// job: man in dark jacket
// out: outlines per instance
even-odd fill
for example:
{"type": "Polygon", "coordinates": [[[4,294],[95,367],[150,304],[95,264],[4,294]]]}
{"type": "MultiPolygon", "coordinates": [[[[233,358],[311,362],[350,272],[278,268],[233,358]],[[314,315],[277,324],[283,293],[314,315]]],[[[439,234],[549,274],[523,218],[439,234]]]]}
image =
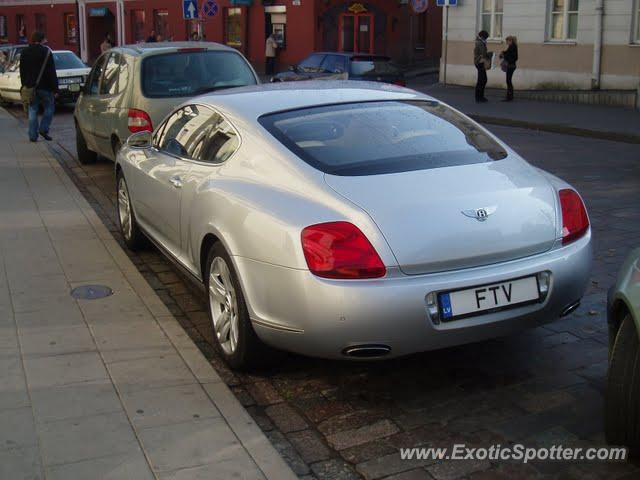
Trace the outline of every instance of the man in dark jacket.
{"type": "Polygon", "coordinates": [[[31,44],[21,52],[20,63],[20,74],[22,87],[36,88],[34,99],[28,107],[29,125],[29,140],[36,143],[39,134],[47,140],[51,140],[49,129],[53,117],[55,106],[55,96],[58,91],[58,82],[53,55],[49,48],[45,46],[45,35],[40,32],[34,32],[31,36],[31,44]],[[38,111],[41,104],[44,111],[40,124],[38,120],[38,111]],[[43,65],[45,65],[40,81],[36,84],[43,65]]]}
{"type": "Polygon", "coordinates": [[[487,82],[487,63],[490,63],[491,57],[487,50],[486,42],[489,35],[485,30],[479,32],[474,45],[474,64],[477,70],[477,81],[475,91],[475,98],[476,102],[486,102],[488,101],[485,96],[485,89],[487,82]]]}

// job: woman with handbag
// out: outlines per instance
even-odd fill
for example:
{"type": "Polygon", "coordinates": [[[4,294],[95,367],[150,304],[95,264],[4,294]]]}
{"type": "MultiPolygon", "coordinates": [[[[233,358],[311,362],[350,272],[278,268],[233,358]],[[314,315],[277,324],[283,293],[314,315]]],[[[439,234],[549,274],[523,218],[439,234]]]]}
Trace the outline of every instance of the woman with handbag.
{"type": "Polygon", "coordinates": [[[485,96],[485,89],[487,82],[487,75],[486,70],[491,69],[491,55],[488,53],[487,48],[486,41],[489,35],[485,30],[479,32],[475,42],[474,51],[474,64],[477,70],[477,81],[475,89],[475,100],[479,103],[483,103],[488,101],[485,96]]]}
{"type": "Polygon", "coordinates": [[[516,64],[518,57],[517,38],[513,36],[506,37],[507,49],[502,52],[500,56],[502,60],[501,64],[501,68],[506,74],[507,94],[504,101],[512,101],[514,96],[514,89],[512,81],[513,75],[516,69],[516,64]]]}

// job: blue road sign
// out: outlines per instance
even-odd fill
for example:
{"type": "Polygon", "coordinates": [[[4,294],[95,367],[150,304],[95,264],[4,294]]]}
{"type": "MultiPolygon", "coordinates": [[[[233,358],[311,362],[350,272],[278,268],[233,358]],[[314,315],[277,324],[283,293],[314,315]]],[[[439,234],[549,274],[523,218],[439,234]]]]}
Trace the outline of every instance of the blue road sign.
{"type": "Polygon", "coordinates": [[[437,0],[437,3],[436,1],[437,6],[457,6],[458,2],[457,0],[437,0]]]}
{"type": "Polygon", "coordinates": [[[202,11],[204,16],[211,17],[215,16],[218,12],[219,7],[215,0],[205,0],[202,7],[202,11]]]}
{"type": "Polygon", "coordinates": [[[199,18],[199,12],[197,0],[183,0],[183,15],[184,19],[190,20],[199,18]]]}

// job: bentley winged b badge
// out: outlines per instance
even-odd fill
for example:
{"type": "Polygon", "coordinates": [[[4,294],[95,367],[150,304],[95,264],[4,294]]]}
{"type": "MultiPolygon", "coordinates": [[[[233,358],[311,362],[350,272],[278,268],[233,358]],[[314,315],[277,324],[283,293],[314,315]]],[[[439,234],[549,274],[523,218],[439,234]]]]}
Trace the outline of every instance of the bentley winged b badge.
{"type": "Polygon", "coordinates": [[[493,214],[497,210],[497,206],[486,207],[477,209],[463,210],[461,213],[466,216],[477,220],[483,222],[487,220],[489,216],[493,214]]]}

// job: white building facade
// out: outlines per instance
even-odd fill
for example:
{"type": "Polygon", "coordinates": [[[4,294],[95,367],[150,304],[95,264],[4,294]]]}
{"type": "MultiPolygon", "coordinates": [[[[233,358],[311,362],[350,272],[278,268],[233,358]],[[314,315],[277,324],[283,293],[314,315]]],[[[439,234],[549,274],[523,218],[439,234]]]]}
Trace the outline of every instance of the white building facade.
{"type": "MultiPolygon", "coordinates": [[[[506,48],[505,38],[510,35],[517,36],[520,60],[513,80],[516,89],[564,90],[586,90],[595,89],[618,90],[637,90],[640,85],[640,0],[458,0],[458,6],[449,8],[446,78],[447,83],[472,86],[476,80],[476,70],[473,64],[473,49],[477,32],[484,29],[489,32],[488,49],[498,54],[506,48]]],[[[498,67],[488,72],[489,87],[503,87],[505,82],[504,74],[498,67]]],[[[441,64],[440,81],[444,80],[445,68],[441,64]]]]}

